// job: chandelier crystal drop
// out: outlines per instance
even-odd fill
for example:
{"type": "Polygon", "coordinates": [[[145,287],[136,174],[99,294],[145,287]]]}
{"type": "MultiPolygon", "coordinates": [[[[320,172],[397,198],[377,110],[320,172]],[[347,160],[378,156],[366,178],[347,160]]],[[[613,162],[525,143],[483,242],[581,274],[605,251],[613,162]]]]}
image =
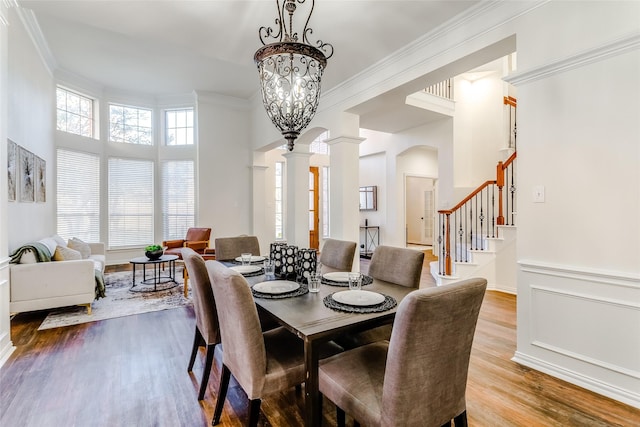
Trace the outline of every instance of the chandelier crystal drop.
{"type": "Polygon", "coordinates": [[[287,141],[289,151],[293,150],[295,140],[311,121],[317,109],[321,90],[321,78],[328,60],[333,54],[333,45],[318,40],[313,47],[308,38],[314,31],[308,26],[316,0],[310,0],[310,9],[301,32],[294,32],[294,14],[298,6],[303,4],[308,0],[284,0],[280,6],[280,0],[276,0],[278,15],[275,21],[275,30],[270,27],[260,27],[259,36],[263,46],[256,51],[254,57],[259,73],[263,104],[268,116],[287,141]],[[268,44],[264,40],[275,40],[268,44]]]}

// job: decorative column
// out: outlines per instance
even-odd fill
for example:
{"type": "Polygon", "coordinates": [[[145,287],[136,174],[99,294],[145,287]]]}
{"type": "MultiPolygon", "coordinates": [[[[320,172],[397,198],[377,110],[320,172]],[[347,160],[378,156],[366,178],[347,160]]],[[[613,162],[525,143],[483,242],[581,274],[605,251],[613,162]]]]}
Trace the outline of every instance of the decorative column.
{"type": "MultiPolygon", "coordinates": [[[[359,244],[359,224],[360,220],[359,209],[359,145],[365,138],[349,136],[341,136],[327,140],[330,147],[330,231],[331,237],[343,240],[354,241],[359,244]]],[[[354,259],[354,271],[359,271],[359,260],[357,255],[354,259]]]]}
{"type": "Polygon", "coordinates": [[[261,244],[263,254],[267,252],[268,244],[274,240],[273,233],[269,233],[269,228],[266,219],[266,213],[265,208],[270,204],[274,203],[271,201],[267,201],[267,195],[272,193],[267,191],[267,174],[268,166],[263,165],[264,153],[260,153],[262,157],[258,160],[254,154],[254,163],[252,167],[252,216],[253,220],[252,229],[252,233],[257,236],[261,244]]]}
{"type": "Polygon", "coordinates": [[[286,202],[285,219],[286,225],[285,238],[289,244],[298,246],[300,248],[309,248],[309,173],[310,159],[309,144],[297,141],[293,151],[282,154],[286,159],[286,202]]]}

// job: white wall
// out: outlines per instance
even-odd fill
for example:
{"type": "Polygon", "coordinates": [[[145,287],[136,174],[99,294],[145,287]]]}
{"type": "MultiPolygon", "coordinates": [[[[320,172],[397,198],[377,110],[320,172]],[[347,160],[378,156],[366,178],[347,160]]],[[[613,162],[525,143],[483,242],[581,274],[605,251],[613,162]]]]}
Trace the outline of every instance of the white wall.
{"type": "Polygon", "coordinates": [[[249,144],[250,128],[249,124],[250,114],[247,102],[232,98],[199,93],[197,110],[198,130],[198,176],[197,181],[199,205],[198,210],[198,225],[212,228],[212,241],[217,237],[226,237],[253,233],[252,216],[252,163],[253,159],[249,144]]]}
{"type": "MultiPolygon", "coordinates": [[[[7,214],[7,204],[8,196],[6,191],[0,191],[0,368],[15,349],[12,342],[10,332],[10,311],[9,304],[10,296],[9,273],[8,241],[7,236],[8,227],[7,214]]],[[[2,2],[0,6],[0,164],[7,165],[7,106],[8,100],[6,95],[8,88],[7,84],[8,64],[8,30],[9,14],[6,4],[2,2]]],[[[6,173],[1,173],[0,178],[0,188],[7,188],[8,178],[6,173]]]]}
{"type": "Polygon", "coordinates": [[[7,210],[8,226],[8,243],[10,251],[25,243],[40,239],[55,232],[55,187],[54,183],[55,157],[54,139],[55,119],[55,87],[52,76],[45,66],[27,33],[24,29],[13,7],[9,14],[11,24],[9,28],[8,71],[8,110],[7,137],[46,161],[46,203],[9,202],[7,210]]]}

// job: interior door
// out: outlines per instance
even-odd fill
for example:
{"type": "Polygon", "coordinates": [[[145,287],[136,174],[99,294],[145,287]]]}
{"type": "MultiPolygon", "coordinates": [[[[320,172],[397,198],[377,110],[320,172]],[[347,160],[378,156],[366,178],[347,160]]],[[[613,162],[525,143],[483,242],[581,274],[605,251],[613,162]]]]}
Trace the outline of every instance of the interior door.
{"type": "Polygon", "coordinates": [[[406,214],[406,242],[410,244],[425,245],[429,246],[433,244],[434,223],[435,219],[434,186],[434,180],[429,178],[410,176],[406,176],[405,210],[406,214]]]}
{"type": "Polygon", "coordinates": [[[310,248],[318,250],[319,248],[319,214],[318,210],[319,204],[319,195],[318,191],[319,185],[319,167],[310,167],[309,171],[309,242],[310,248]]]}

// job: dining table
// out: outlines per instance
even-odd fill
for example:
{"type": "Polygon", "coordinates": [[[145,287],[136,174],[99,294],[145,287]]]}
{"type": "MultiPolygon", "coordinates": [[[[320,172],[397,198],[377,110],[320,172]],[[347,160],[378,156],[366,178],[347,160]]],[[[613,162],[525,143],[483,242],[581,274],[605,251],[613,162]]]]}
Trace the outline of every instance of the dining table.
{"type": "MultiPolygon", "coordinates": [[[[398,305],[384,311],[369,313],[357,313],[338,311],[324,305],[323,299],[329,295],[349,288],[322,284],[318,293],[310,292],[295,296],[275,299],[257,297],[254,293],[254,299],[258,308],[272,316],[278,323],[301,339],[304,344],[305,366],[305,408],[304,421],[306,427],[321,426],[321,397],[319,391],[319,356],[321,345],[345,333],[362,331],[393,322],[398,306],[404,297],[415,289],[373,279],[372,283],[362,287],[363,290],[373,291],[394,298],[398,305]]],[[[250,286],[265,281],[264,274],[246,278],[250,286]]]]}

